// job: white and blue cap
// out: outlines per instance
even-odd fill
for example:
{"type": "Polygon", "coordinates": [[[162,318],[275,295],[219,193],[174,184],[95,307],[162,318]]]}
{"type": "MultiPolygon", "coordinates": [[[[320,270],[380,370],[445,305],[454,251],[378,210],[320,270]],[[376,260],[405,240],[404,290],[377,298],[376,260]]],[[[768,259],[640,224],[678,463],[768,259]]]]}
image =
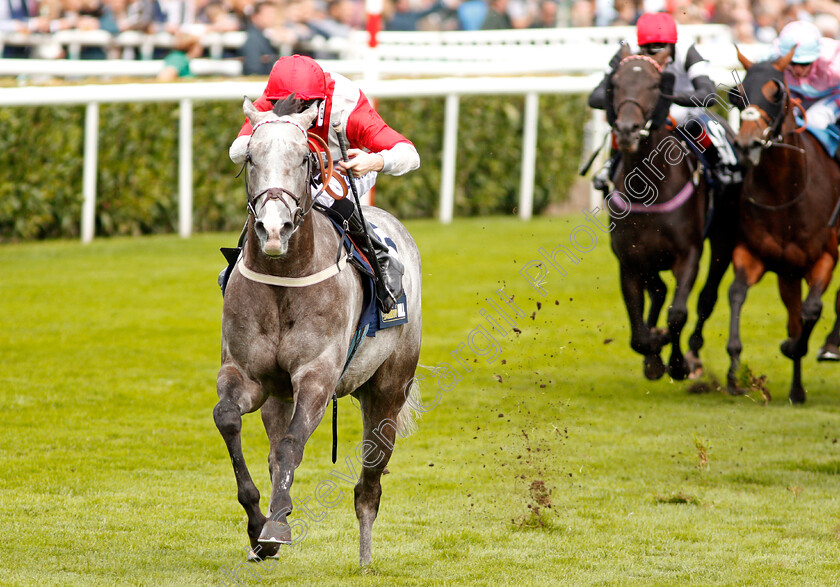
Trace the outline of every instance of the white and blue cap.
{"type": "Polygon", "coordinates": [[[777,42],[779,55],[786,55],[792,48],[796,47],[792,61],[793,63],[806,64],[816,61],[820,55],[821,41],[822,35],[818,28],[813,23],[805,21],[794,21],[785,26],[779,35],[777,42]]]}

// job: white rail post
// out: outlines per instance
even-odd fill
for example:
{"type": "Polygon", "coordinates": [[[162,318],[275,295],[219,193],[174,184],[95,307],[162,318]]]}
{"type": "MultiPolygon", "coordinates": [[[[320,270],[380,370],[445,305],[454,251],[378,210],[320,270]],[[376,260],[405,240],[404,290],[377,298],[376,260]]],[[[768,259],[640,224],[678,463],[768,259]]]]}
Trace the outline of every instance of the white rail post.
{"type": "Polygon", "coordinates": [[[535,174],[539,97],[536,92],[527,92],[525,102],[522,162],[519,205],[519,217],[523,220],[529,220],[533,213],[533,201],[535,174]]]}
{"type": "MultiPolygon", "coordinates": [[[[590,122],[592,131],[592,148],[594,149],[598,147],[606,134],[611,130],[607,122],[604,111],[596,109],[592,109],[590,122]]],[[[594,174],[605,164],[610,155],[611,145],[607,143],[594,161],[589,173],[594,174]]],[[[589,203],[590,209],[603,206],[603,193],[590,184],[590,190],[589,203]]]]}
{"type": "Polygon", "coordinates": [[[81,229],[82,243],[89,243],[93,240],[95,229],[95,215],[97,183],[99,107],[97,102],[89,102],[86,107],[84,145],[83,182],[83,198],[81,229]]]}
{"type": "Polygon", "coordinates": [[[454,210],[454,196],[458,125],[459,109],[459,96],[455,94],[448,94],[445,103],[444,136],[441,187],[440,220],[444,225],[452,222],[454,210]]]}
{"type": "Polygon", "coordinates": [[[192,149],[193,127],[193,117],[192,100],[183,98],[180,102],[179,115],[179,233],[181,237],[187,238],[191,235],[193,204],[193,154],[192,149]]]}

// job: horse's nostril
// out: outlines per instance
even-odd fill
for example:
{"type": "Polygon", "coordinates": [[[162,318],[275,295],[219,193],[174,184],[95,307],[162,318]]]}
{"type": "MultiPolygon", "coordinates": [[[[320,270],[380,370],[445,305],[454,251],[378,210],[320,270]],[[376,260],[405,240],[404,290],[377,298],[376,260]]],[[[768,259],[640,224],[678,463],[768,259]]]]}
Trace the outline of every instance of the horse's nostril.
{"type": "Polygon", "coordinates": [[[265,233],[264,221],[260,220],[256,220],[254,225],[256,230],[260,233],[265,233]]]}
{"type": "Polygon", "coordinates": [[[293,225],[291,221],[285,221],[283,225],[283,230],[284,232],[288,232],[293,230],[293,225]]]}

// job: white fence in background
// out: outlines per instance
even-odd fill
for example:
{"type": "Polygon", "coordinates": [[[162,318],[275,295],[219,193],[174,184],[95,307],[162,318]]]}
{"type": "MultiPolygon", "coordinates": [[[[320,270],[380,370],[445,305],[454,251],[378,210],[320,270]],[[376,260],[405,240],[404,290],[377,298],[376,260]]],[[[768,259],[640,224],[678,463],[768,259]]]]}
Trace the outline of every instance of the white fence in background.
{"type": "MultiPolygon", "coordinates": [[[[635,27],[600,27],[521,29],[483,31],[438,31],[406,32],[384,31],[377,34],[378,47],[376,51],[378,58],[399,61],[466,61],[481,62],[517,59],[513,54],[529,50],[539,51],[532,54],[537,61],[545,61],[545,49],[558,50],[561,57],[576,57],[575,62],[588,61],[592,50],[603,48],[614,50],[619,41],[635,39],[635,27]]],[[[127,31],[114,35],[102,30],[78,30],[72,29],[48,33],[29,33],[17,32],[0,34],[0,50],[7,46],[30,48],[38,58],[63,52],[71,60],[79,59],[84,48],[101,48],[111,58],[152,60],[156,52],[172,49],[174,36],[166,32],[148,34],[137,31],[127,31]]],[[[301,49],[342,60],[363,59],[368,57],[368,32],[353,30],[348,37],[335,36],[328,39],[317,35],[301,44],[301,49]]],[[[198,35],[210,58],[219,59],[238,50],[245,42],[246,32],[203,32],[200,24],[194,30],[186,29],[198,35]]],[[[732,43],[730,28],[724,25],[682,25],[679,30],[680,38],[705,45],[732,43]]],[[[289,54],[294,47],[278,44],[277,49],[282,54],[289,54]]]]}
{"type": "MultiPolygon", "coordinates": [[[[329,69],[352,75],[364,74],[367,79],[421,77],[562,74],[585,74],[601,71],[617,49],[619,41],[635,39],[634,27],[589,27],[482,31],[398,32],[383,31],[377,35],[378,48],[368,48],[368,32],[355,30],[349,37],[314,37],[295,49],[313,52],[329,69]]],[[[162,67],[162,60],[153,60],[155,53],[172,48],[173,36],[168,33],[145,34],[130,30],[113,37],[108,32],[68,30],[51,34],[0,33],[0,50],[5,46],[32,47],[35,57],[60,49],[71,59],[0,59],[0,75],[75,77],[111,76],[155,76],[162,67]],[[123,59],[99,60],[78,60],[84,47],[97,47],[123,59]]],[[[245,32],[205,33],[200,37],[210,59],[193,60],[196,75],[241,75],[242,60],[222,57],[235,53],[244,44],[245,32]]],[[[737,66],[730,29],[723,25],[686,25],[679,28],[680,39],[697,43],[702,54],[719,69],[730,69],[737,66]]],[[[767,51],[763,46],[741,48],[749,57],[760,57],[767,51]]],[[[293,47],[278,47],[280,54],[289,54],[293,47]]]]}
{"type": "MultiPolygon", "coordinates": [[[[95,85],[62,87],[60,92],[45,92],[44,88],[30,87],[0,89],[0,107],[47,105],[86,105],[85,140],[83,175],[83,207],[81,236],[84,243],[93,240],[95,223],[99,103],[178,101],[180,106],[179,143],[179,234],[188,238],[192,229],[192,116],[193,100],[240,100],[244,94],[255,98],[261,94],[265,82],[228,81],[194,83],[95,85]]],[[[450,223],[453,217],[457,144],[457,125],[459,101],[462,96],[483,95],[526,95],[526,108],[522,167],[519,201],[519,216],[524,219],[531,218],[533,207],[533,188],[537,133],[538,99],[539,94],[578,94],[590,91],[599,80],[599,75],[581,77],[453,78],[407,80],[384,80],[361,83],[365,93],[374,98],[446,97],[440,214],[441,222],[450,223]]]]}
{"type": "MultiPolygon", "coordinates": [[[[381,32],[377,49],[367,47],[367,32],[358,32],[345,39],[330,39],[329,49],[344,59],[318,61],[327,69],[359,79],[364,91],[373,98],[445,97],[442,175],[439,218],[444,223],[453,221],[459,99],[475,95],[525,95],[525,107],[518,215],[525,220],[532,216],[533,189],[540,94],[587,94],[600,80],[605,66],[618,47],[618,41],[635,37],[634,27],[580,28],[458,32],[381,32]]],[[[0,88],[0,108],[49,104],[86,105],[83,193],[82,241],[87,242],[94,237],[98,138],[98,107],[99,103],[179,101],[179,233],[189,237],[192,225],[192,110],[194,100],[240,100],[244,93],[255,99],[265,86],[262,81],[207,82],[70,86],[55,92],[36,87],[0,88]]],[[[112,60],[58,60],[0,59],[0,75],[36,76],[47,75],[70,77],[109,76],[155,76],[162,66],[162,61],[112,60]]],[[[694,41],[712,64],[714,82],[732,85],[732,71],[739,67],[728,27],[716,25],[680,26],[680,38],[694,41]]],[[[121,41],[125,47],[142,48],[141,54],[151,54],[156,46],[171,46],[171,36],[124,34],[112,40],[99,35],[101,43],[121,41]]],[[[192,62],[197,72],[229,76],[242,70],[238,60],[199,59],[192,62]]],[[[243,41],[238,36],[209,36],[202,41],[218,53],[243,41]]],[[[597,142],[608,130],[602,113],[595,111],[587,127],[591,142],[597,142]]],[[[767,54],[767,46],[753,45],[740,48],[752,60],[760,59],[767,54]]],[[[79,51],[87,40],[68,34],[63,38],[79,51]]],[[[592,192],[593,206],[601,194],[592,192]]]]}

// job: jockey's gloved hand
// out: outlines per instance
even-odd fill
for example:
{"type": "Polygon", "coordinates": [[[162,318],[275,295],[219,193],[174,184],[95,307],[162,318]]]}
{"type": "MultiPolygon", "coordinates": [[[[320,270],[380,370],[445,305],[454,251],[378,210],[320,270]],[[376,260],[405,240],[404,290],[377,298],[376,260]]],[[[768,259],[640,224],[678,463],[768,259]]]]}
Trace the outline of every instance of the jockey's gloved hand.
{"type": "Polygon", "coordinates": [[[382,171],[384,168],[384,157],[377,153],[369,153],[360,149],[351,148],[347,151],[349,161],[339,161],[337,165],[339,170],[347,176],[351,172],[357,177],[361,177],[372,171],[382,171]]]}

